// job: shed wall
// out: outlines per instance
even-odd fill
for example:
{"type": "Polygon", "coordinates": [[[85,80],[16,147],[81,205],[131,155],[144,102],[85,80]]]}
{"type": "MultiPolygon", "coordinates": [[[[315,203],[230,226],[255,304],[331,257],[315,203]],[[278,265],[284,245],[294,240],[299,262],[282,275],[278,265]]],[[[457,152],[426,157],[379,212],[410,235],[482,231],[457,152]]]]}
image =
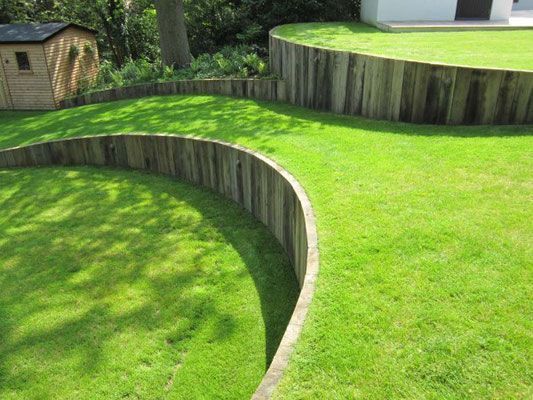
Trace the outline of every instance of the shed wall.
{"type": "Polygon", "coordinates": [[[12,101],[13,109],[18,110],[54,109],[55,107],[51,85],[42,44],[35,44],[21,43],[19,44],[0,44],[0,55],[3,65],[7,85],[12,101]],[[31,67],[31,71],[19,71],[16,59],[15,52],[27,52],[31,67]]]}
{"type": "Polygon", "coordinates": [[[45,41],[44,47],[53,89],[56,106],[66,97],[76,93],[80,84],[86,84],[91,83],[95,80],[98,73],[98,54],[96,40],[94,34],[84,30],[73,27],[69,27],[46,42],[45,41]],[[69,56],[70,49],[73,45],[77,46],[79,53],[75,60],[71,60],[69,56]],[[93,50],[92,54],[85,51],[85,46],[88,42],[93,50]]]}
{"type": "Polygon", "coordinates": [[[0,61],[0,110],[7,109],[11,109],[12,107],[8,89],[1,60],[0,61]]]}

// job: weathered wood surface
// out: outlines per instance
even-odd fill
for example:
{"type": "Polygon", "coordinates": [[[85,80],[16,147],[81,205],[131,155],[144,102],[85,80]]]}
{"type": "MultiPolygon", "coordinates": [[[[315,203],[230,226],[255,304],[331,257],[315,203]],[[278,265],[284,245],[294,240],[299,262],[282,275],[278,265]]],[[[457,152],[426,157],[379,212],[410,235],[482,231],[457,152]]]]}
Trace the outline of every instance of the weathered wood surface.
{"type": "Polygon", "coordinates": [[[141,84],[132,86],[110,89],[86,94],[63,100],[60,105],[60,108],[69,108],[91,104],[107,102],[116,100],[131,99],[159,95],[186,94],[205,94],[222,95],[246,98],[251,98],[259,100],[280,101],[285,101],[285,82],[273,79],[269,80],[265,79],[207,79],[205,80],[183,80],[170,82],[152,83],[141,84]]]}
{"type": "Polygon", "coordinates": [[[272,71],[286,81],[287,100],[294,104],[320,110],[384,120],[434,124],[533,124],[533,72],[475,68],[417,62],[319,48],[293,43],[278,37],[270,32],[270,66],[272,71]]]}
{"type": "Polygon", "coordinates": [[[279,347],[263,380],[254,395],[254,399],[266,399],[270,397],[282,376],[294,346],[300,334],[314,291],[319,264],[316,226],[312,207],[303,189],[291,175],[274,162],[250,150],[221,142],[187,137],[156,135],[111,135],[68,139],[41,143],[4,150],[0,150],[0,168],[11,167],[31,167],[55,165],[92,165],[139,169],[180,178],[211,189],[238,203],[269,228],[287,253],[292,264],[301,289],[295,309],[279,347]]]}

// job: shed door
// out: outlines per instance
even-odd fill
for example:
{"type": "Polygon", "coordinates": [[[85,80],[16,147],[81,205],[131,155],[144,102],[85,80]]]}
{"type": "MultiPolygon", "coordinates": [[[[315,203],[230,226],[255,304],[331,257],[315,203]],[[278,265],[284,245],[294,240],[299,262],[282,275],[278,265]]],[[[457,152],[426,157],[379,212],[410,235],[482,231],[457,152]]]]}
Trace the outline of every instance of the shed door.
{"type": "Polygon", "coordinates": [[[467,19],[472,19],[489,20],[491,13],[493,0],[458,0],[456,16],[456,20],[467,19]]]}

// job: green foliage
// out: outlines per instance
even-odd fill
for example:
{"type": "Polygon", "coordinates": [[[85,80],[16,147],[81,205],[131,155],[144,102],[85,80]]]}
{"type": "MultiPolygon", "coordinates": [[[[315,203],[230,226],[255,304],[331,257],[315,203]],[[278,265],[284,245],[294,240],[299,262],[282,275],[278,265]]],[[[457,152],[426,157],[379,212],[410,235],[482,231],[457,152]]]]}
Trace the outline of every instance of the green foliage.
{"type": "Polygon", "coordinates": [[[151,0],[136,0],[131,3],[126,24],[126,31],[129,47],[130,58],[137,59],[143,58],[152,61],[158,60],[160,56],[159,37],[156,13],[151,0]]]}
{"type": "Polygon", "coordinates": [[[94,54],[94,49],[90,42],[86,42],[84,45],[83,52],[84,50],[84,54],[90,57],[92,57],[94,54]]]}
{"type": "Polygon", "coordinates": [[[262,46],[267,46],[268,31],[278,25],[291,22],[315,21],[356,20],[359,15],[360,0],[243,0],[239,1],[231,0],[185,0],[188,30],[193,54],[198,54],[204,52],[213,52],[229,44],[258,44],[262,46]]]}
{"type": "MultiPolygon", "coordinates": [[[[184,0],[188,33],[192,55],[197,56],[206,52],[215,53],[227,45],[256,44],[262,47],[267,47],[268,31],[277,25],[293,22],[318,21],[353,20],[358,18],[359,0],[184,0]]],[[[146,59],[152,62],[158,62],[160,55],[158,30],[156,15],[152,0],[131,0],[126,4],[124,0],[41,0],[37,1],[25,0],[0,0],[0,23],[25,22],[70,21],[94,28],[98,31],[97,37],[99,53],[103,59],[111,60],[120,67],[129,59],[146,59]]]]}
{"type": "Polygon", "coordinates": [[[267,63],[258,55],[251,51],[250,47],[246,46],[239,46],[235,47],[225,47],[215,54],[204,54],[193,60],[190,69],[194,78],[202,79],[203,78],[228,77],[237,77],[244,78],[254,76],[265,76],[268,72],[267,63]]]}
{"type": "Polygon", "coordinates": [[[228,46],[223,48],[215,54],[203,54],[194,59],[190,67],[178,70],[163,66],[159,63],[150,62],[144,59],[136,60],[128,60],[123,67],[118,69],[109,61],[102,61],[96,84],[91,87],[83,87],[80,93],[87,91],[115,87],[119,87],[149,82],[157,82],[184,79],[198,79],[232,77],[242,78],[253,77],[263,77],[268,76],[268,64],[261,56],[256,53],[252,47],[243,45],[232,47],[228,46]]]}
{"type": "Polygon", "coordinates": [[[78,56],[80,51],[78,46],[74,44],[72,44],[69,49],[69,54],[68,52],[69,60],[70,62],[74,62],[78,56]]]}

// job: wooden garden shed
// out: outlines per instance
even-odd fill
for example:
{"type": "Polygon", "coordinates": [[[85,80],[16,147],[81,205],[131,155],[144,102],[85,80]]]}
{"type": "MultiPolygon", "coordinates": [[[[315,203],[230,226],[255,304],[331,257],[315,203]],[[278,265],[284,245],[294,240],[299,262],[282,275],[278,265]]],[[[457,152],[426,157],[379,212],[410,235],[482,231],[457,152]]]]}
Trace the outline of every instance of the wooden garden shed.
{"type": "Polygon", "coordinates": [[[6,24],[0,25],[0,109],[9,110],[44,110],[57,109],[61,100],[68,96],[76,93],[81,85],[87,85],[96,79],[99,63],[95,34],[93,30],[75,24],[65,23],[45,23],[41,24],[6,24]]]}

